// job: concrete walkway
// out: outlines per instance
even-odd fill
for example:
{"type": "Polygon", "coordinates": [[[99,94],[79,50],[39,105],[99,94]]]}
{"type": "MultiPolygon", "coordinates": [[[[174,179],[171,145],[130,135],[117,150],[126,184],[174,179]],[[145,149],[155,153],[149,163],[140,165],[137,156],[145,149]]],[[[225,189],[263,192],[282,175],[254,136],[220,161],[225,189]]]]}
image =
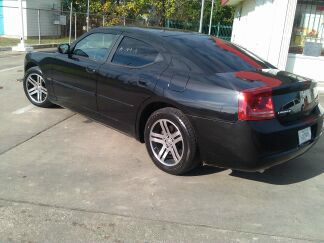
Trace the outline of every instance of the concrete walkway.
{"type": "MultiPolygon", "coordinates": [[[[42,109],[32,106],[25,97],[20,80],[23,74],[23,54],[0,56],[0,231],[0,242],[65,242],[130,241],[149,242],[153,241],[184,242],[324,242],[324,162],[324,142],[323,137],[310,152],[299,158],[268,170],[264,174],[236,172],[210,167],[205,167],[182,177],[165,174],[154,166],[143,145],[131,138],[82,116],[62,108],[42,109]]],[[[324,95],[320,100],[324,105],[324,95]]]]}

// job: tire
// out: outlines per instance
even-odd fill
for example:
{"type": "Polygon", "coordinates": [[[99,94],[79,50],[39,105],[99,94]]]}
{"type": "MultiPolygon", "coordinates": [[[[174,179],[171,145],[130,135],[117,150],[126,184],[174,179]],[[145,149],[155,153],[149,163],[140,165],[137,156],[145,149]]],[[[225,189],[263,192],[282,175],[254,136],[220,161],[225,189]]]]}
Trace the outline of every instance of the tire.
{"type": "Polygon", "coordinates": [[[151,158],[157,167],[170,174],[177,175],[181,175],[195,168],[202,163],[196,158],[197,152],[197,148],[195,132],[189,120],[180,110],[173,108],[164,108],[154,112],[149,118],[145,127],[145,133],[144,135],[146,147],[151,158]]]}
{"type": "Polygon", "coordinates": [[[46,83],[42,73],[39,67],[32,67],[26,71],[23,81],[24,91],[27,97],[32,104],[39,107],[46,108],[52,107],[53,105],[48,99],[48,91],[46,87],[46,83]]]}

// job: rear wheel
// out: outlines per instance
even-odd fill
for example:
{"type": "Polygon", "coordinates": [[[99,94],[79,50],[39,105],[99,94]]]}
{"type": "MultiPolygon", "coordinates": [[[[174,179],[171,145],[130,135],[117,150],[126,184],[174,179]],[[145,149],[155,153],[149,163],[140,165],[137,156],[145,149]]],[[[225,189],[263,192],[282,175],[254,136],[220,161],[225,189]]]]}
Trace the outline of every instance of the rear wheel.
{"type": "Polygon", "coordinates": [[[46,83],[42,73],[39,67],[33,67],[29,69],[26,72],[23,83],[24,87],[24,90],[27,97],[30,101],[31,103],[37,106],[46,108],[54,105],[48,100],[48,92],[46,83]]]}
{"type": "Polygon", "coordinates": [[[163,108],[153,113],[148,120],[145,129],[145,142],[149,154],[156,166],[168,173],[178,175],[185,173],[199,165],[199,162],[196,158],[196,152],[197,148],[194,130],[188,119],[180,110],[172,108],[163,108]]]}

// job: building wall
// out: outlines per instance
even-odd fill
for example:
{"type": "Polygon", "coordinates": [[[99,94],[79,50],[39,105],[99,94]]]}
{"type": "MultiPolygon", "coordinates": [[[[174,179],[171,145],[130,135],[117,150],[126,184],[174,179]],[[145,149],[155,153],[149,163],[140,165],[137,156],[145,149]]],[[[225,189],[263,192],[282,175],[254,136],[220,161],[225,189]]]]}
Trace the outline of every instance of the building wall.
{"type": "Polygon", "coordinates": [[[301,54],[289,54],[286,69],[287,71],[311,78],[317,81],[324,82],[324,58],[323,56],[319,57],[306,56],[301,54]]]}
{"type": "MultiPolygon", "coordinates": [[[[19,2],[16,0],[3,0],[3,15],[4,31],[3,35],[9,37],[20,38],[21,36],[21,15],[19,9],[19,2]]],[[[26,36],[27,30],[27,26],[26,21],[24,23],[24,30],[26,36]]],[[[26,0],[23,0],[22,3],[23,8],[26,8],[26,0]]],[[[26,20],[26,11],[24,9],[23,11],[23,16],[24,20],[26,20]]]]}
{"type": "MultiPolygon", "coordinates": [[[[54,19],[59,17],[59,12],[53,11],[53,7],[56,9],[60,9],[60,0],[23,0],[23,9],[24,27],[25,37],[33,37],[38,36],[38,9],[40,9],[40,22],[41,36],[56,36],[60,34],[60,26],[54,24],[54,19]]],[[[3,21],[4,25],[3,35],[9,37],[20,38],[21,34],[21,27],[20,23],[21,19],[21,15],[19,9],[19,4],[18,0],[2,0],[3,10],[3,21]]]]}
{"type": "Polygon", "coordinates": [[[233,23],[232,42],[236,43],[252,51],[264,59],[281,69],[285,69],[288,55],[289,44],[291,35],[295,9],[297,4],[297,0],[245,0],[236,6],[235,18],[233,23]]]}
{"type": "Polygon", "coordinates": [[[271,37],[271,31],[268,29],[272,29],[271,18],[266,16],[271,15],[268,13],[272,12],[273,4],[269,2],[270,1],[260,4],[256,4],[255,0],[247,0],[240,4],[236,8],[235,17],[233,25],[232,36],[232,42],[236,43],[254,52],[261,57],[268,59],[268,54],[271,37]]]}
{"type": "Polygon", "coordinates": [[[3,14],[3,7],[1,7],[3,4],[3,2],[4,1],[0,0],[0,35],[3,35],[4,33],[4,29],[3,14]]]}
{"type": "Polygon", "coordinates": [[[60,34],[60,25],[54,25],[54,20],[59,18],[60,12],[55,10],[60,10],[60,0],[46,0],[48,1],[40,0],[27,0],[27,33],[29,37],[35,36],[39,36],[38,27],[38,10],[39,8],[40,30],[41,36],[56,36],[60,34]],[[45,11],[50,10],[52,11],[45,11]]]}

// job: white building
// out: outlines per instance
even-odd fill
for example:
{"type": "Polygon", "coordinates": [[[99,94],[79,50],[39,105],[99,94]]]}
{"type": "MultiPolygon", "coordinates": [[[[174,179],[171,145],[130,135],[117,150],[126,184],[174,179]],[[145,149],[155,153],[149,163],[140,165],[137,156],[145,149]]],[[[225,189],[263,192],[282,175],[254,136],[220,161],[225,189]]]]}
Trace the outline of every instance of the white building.
{"type": "Polygon", "coordinates": [[[324,0],[222,0],[222,5],[232,5],[236,6],[235,17],[233,25],[232,42],[236,43],[254,52],[261,57],[281,69],[312,78],[318,81],[324,81],[324,0]]]}
{"type": "MultiPolygon", "coordinates": [[[[24,29],[26,37],[34,37],[39,35],[39,26],[41,36],[55,36],[60,35],[61,30],[58,21],[60,17],[60,6],[61,0],[22,0],[23,6],[24,29]]],[[[19,0],[0,0],[0,36],[9,37],[19,38],[21,35],[21,26],[20,22],[21,16],[19,9],[19,0]]]]}

